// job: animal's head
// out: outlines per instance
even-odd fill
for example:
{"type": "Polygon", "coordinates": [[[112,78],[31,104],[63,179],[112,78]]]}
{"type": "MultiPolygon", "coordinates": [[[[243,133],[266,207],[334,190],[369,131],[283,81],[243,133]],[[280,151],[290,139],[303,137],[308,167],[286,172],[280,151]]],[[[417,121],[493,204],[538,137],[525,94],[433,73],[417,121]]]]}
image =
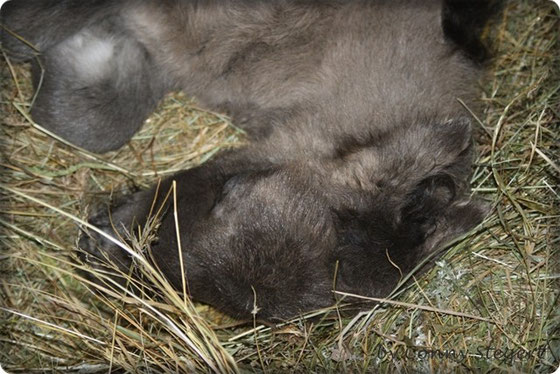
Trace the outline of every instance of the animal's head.
{"type": "MultiPolygon", "coordinates": [[[[384,295],[424,257],[442,244],[467,231],[480,222],[484,213],[483,205],[468,198],[467,179],[471,164],[469,123],[461,120],[442,124],[406,127],[373,144],[366,141],[359,146],[328,159],[273,165],[256,165],[242,158],[233,161],[226,155],[213,162],[182,173],[173,178],[177,184],[177,217],[170,200],[152,249],[154,260],[170,280],[180,289],[182,280],[177,237],[181,239],[182,256],[190,292],[194,298],[218,307],[233,315],[248,317],[256,310],[259,319],[286,318],[305,311],[330,305],[334,299],[332,288],[372,296],[384,295]]],[[[152,201],[153,192],[142,192],[130,202],[112,212],[126,226],[135,220],[141,221],[152,201]]],[[[160,195],[172,184],[168,181],[160,187],[160,195]]]]}

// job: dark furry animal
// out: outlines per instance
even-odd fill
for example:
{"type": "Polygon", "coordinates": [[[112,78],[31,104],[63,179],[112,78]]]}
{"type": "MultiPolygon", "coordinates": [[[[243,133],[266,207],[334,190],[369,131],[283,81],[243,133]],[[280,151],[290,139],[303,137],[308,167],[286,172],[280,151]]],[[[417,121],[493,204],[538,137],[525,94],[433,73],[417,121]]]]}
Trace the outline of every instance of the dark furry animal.
{"type": "MultiPolygon", "coordinates": [[[[46,71],[31,115],[43,126],[82,147],[97,152],[111,151],[126,143],[165,92],[182,88],[211,108],[225,111],[252,136],[253,142],[243,149],[223,153],[212,161],[163,181],[160,191],[168,191],[172,180],[177,181],[178,213],[186,275],[191,296],[238,317],[249,317],[256,302],[259,320],[281,319],[334,304],[333,289],[369,296],[385,296],[421,259],[482,221],[484,205],[469,196],[468,179],[471,167],[471,124],[457,97],[472,106],[480,67],[472,58],[481,59],[484,51],[472,22],[463,15],[466,9],[479,16],[475,23],[482,25],[488,9],[482,1],[396,0],[280,0],[276,1],[148,0],[34,0],[11,0],[2,7],[3,45],[13,58],[30,59],[37,50],[46,71]]],[[[182,280],[172,208],[162,216],[157,241],[152,244],[153,259],[178,290],[182,280]]],[[[154,195],[154,190],[135,193],[111,210],[113,226],[120,230],[145,223],[154,195]]],[[[127,253],[94,233],[79,244],[91,255],[102,258],[105,254],[125,270],[133,263],[127,253]]],[[[90,221],[113,234],[108,213],[103,211],[90,221]]]]}

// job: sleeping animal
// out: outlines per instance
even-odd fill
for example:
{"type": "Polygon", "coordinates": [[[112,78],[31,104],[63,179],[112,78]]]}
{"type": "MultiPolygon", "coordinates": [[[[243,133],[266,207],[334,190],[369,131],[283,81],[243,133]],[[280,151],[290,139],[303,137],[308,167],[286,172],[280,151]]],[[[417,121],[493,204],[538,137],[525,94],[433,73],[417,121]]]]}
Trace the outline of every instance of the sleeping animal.
{"type": "MultiPolygon", "coordinates": [[[[173,208],[166,207],[151,249],[154,262],[179,291],[185,275],[190,296],[239,318],[249,318],[257,305],[257,319],[275,321],[334,304],[334,290],[382,298],[424,258],[480,223],[486,207],[468,193],[472,159],[471,120],[458,99],[475,109],[476,87],[485,53],[478,36],[493,7],[487,1],[397,0],[242,0],[232,1],[200,0],[10,0],[1,10],[3,48],[16,60],[32,60],[37,52],[45,73],[34,63],[34,82],[41,87],[31,113],[39,124],[82,148],[99,153],[117,149],[129,140],[166,92],[183,89],[209,108],[226,112],[251,137],[250,145],[223,153],[203,165],[174,175],[159,186],[160,195],[176,181],[180,239],[185,272],[181,272],[173,208]]],[[[108,233],[124,232],[146,223],[156,188],[131,194],[115,206],[92,217],[91,222],[108,233]]],[[[82,238],[79,245],[95,268],[107,257],[126,273],[133,262],[127,253],[97,233],[82,238]]]]}

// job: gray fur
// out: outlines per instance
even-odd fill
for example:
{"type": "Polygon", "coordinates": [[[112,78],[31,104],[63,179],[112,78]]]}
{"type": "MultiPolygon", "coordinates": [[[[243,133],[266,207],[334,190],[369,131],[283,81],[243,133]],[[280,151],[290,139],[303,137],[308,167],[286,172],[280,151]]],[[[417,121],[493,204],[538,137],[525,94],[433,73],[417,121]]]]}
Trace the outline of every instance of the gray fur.
{"type": "MultiPolygon", "coordinates": [[[[46,67],[44,81],[32,114],[39,123],[82,147],[99,153],[117,148],[126,143],[165,92],[179,88],[195,96],[209,108],[230,112],[235,123],[248,131],[254,141],[244,149],[223,153],[211,162],[179,174],[164,182],[160,190],[167,191],[173,178],[178,184],[180,232],[190,293],[196,299],[206,302],[236,316],[249,317],[256,292],[259,319],[285,318],[334,303],[333,282],[339,290],[370,296],[385,296],[399,280],[400,274],[410,271],[424,257],[477,224],[485,213],[482,204],[469,198],[468,180],[471,164],[471,125],[457,97],[473,107],[479,68],[443,33],[440,0],[256,1],[135,0],[82,2],[70,0],[11,1],[1,10],[3,24],[37,46],[46,67]],[[54,25],[40,31],[37,24],[54,25]]],[[[173,215],[169,210],[164,216],[152,249],[155,262],[179,289],[181,280],[173,215]]],[[[111,210],[117,228],[144,223],[154,196],[154,190],[138,192],[111,210]]],[[[106,254],[126,269],[132,262],[120,249],[95,236],[81,240],[81,246],[92,255],[106,254]]],[[[3,46],[21,59],[30,58],[31,50],[4,32],[3,46]]],[[[91,221],[109,230],[108,213],[102,212],[91,221]]]]}

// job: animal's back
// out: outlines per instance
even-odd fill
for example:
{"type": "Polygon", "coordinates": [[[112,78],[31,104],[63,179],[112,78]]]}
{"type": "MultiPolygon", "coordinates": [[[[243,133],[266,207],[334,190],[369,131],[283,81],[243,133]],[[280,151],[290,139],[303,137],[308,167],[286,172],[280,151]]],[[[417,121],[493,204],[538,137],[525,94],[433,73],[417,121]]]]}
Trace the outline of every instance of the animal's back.
{"type": "Polygon", "coordinates": [[[430,121],[444,122],[465,114],[457,98],[472,106],[478,69],[461,51],[446,41],[441,25],[441,1],[355,1],[326,1],[232,2],[226,5],[212,2],[179,1],[168,7],[153,3],[147,3],[130,16],[132,28],[140,32],[139,38],[154,52],[163,49],[161,64],[180,86],[214,108],[227,110],[239,119],[250,119],[249,130],[256,128],[258,134],[273,135],[268,147],[278,147],[279,154],[289,153],[288,157],[309,153],[328,155],[339,149],[338,140],[355,137],[357,141],[395,127],[430,121]],[[185,25],[203,25],[193,33],[185,32],[185,25]]]}

